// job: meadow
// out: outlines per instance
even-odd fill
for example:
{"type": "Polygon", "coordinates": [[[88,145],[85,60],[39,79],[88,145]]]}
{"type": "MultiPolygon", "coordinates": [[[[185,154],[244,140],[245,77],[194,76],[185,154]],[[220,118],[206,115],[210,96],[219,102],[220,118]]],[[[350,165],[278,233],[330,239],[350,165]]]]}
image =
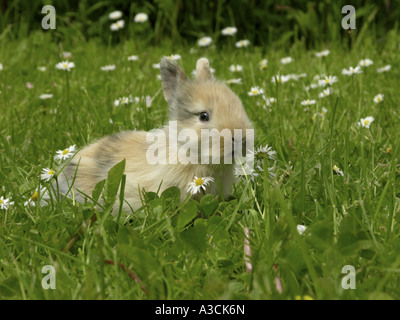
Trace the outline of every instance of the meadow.
{"type": "MultiPolygon", "coordinates": [[[[300,39],[285,47],[258,45],[237,36],[219,34],[219,38],[201,38],[181,45],[167,39],[155,45],[139,32],[149,32],[145,24],[140,24],[140,29],[132,37],[122,33],[128,26],[110,33],[104,42],[96,37],[85,39],[73,30],[61,42],[51,31],[36,30],[23,37],[9,38],[0,45],[0,299],[375,299],[400,299],[400,270],[399,127],[399,70],[400,64],[398,27],[390,31],[380,41],[366,28],[359,37],[349,35],[346,41],[321,42],[313,48],[300,39]],[[57,153],[75,145],[78,149],[106,135],[126,130],[149,130],[160,126],[168,120],[168,106],[163,97],[157,64],[165,56],[175,59],[190,76],[199,57],[208,57],[216,79],[226,82],[240,98],[256,130],[256,157],[260,166],[251,174],[236,180],[231,198],[220,201],[212,195],[179,204],[179,189],[171,188],[160,194],[145,194],[142,209],[117,216],[111,214],[112,205],[118,200],[117,189],[123,190],[124,176],[119,165],[111,172],[107,181],[105,204],[99,208],[91,201],[81,203],[66,197],[44,201],[43,194],[66,162],[54,159],[57,153]],[[43,288],[43,266],[54,266],[56,289],[43,288]],[[53,168],[56,174],[48,181],[43,181],[44,168],[53,168]],[[62,61],[72,63],[70,71],[55,66],[62,61]],[[345,266],[354,267],[354,283],[349,279],[345,266]]],[[[99,201],[104,184],[100,184],[91,196],[99,201]]]]}

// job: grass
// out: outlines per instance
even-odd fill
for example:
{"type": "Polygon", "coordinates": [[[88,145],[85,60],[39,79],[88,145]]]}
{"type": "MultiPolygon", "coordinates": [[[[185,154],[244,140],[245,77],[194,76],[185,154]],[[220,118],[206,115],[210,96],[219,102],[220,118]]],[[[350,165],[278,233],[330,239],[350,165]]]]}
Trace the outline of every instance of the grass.
{"type": "Polygon", "coordinates": [[[0,196],[11,197],[14,203],[9,210],[0,210],[0,299],[291,299],[300,298],[327,299],[399,299],[400,250],[399,227],[399,122],[398,103],[400,98],[398,72],[400,64],[395,33],[378,46],[368,35],[357,48],[348,48],[338,43],[327,44],[330,54],[320,60],[299,41],[288,50],[273,51],[255,47],[237,49],[231,42],[220,47],[181,47],[172,49],[167,43],[154,47],[130,40],[106,46],[94,39],[84,43],[72,37],[67,43],[56,45],[49,33],[33,32],[28,38],[1,43],[0,60],[5,68],[0,73],[0,196]],[[69,199],[54,201],[47,206],[25,207],[24,203],[39,185],[41,168],[54,166],[53,157],[58,150],[74,144],[81,147],[100,137],[123,130],[148,130],[162,125],[167,119],[167,105],[163,98],[160,81],[156,77],[159,71],[152,67],[162,56],[178,53],[183,57],[178,61],[189,75],[197,59],[206,55],[219,79],[242,78],[243,85],[230,85],[240,97],[256,128],[256,146],[270,145],[277,152],[276,161],[265,162],[265,171],[254,180],[241,180],[234,185],[233,200],[220,202],[209,196],[198,202],[191,200],[179,205],[177,189],[170,189],[159,195],[148,193],[143,208],[126,219],[117,219],[107,210],[97,210],[91,203],[81,204],[69,199]],[[332,85],[333,95],[318,99],[321,88],[306,90],[318,74],[336,75],[339,81],[332,85]],[[43,277],[42,268],[47,265],[54,266],[56,271],[56,290],[44,290],[41,285],[43,277]],[[363,58],[371,58],[375,63],[352,78],[341,74],[341,70],[357,64],[363,58]],[[115,108],[114,99],[131,94],[134,98],[149,95],[154,99],[150,108],[146,107],[144,100],[115,108]],[[354,266],[356,273],[356,289],[345,290],[342,285],[344,265],[354,266]],[[55,64],[62,60],[62,51],[71,51],[76,67],[69,73],[55,69],[55,64]],[[278,100],[267,111],[261,96],[248,96],[251,86],[260,86],[268,96],[278,100]],[[271,82],[271,77],[279,74],[306,73],[306,77],[277,85],[271,82]],[[246,226],[250,231],[252,273],[246,271],[244,249],[246,226]],[[369,129],[356,125],[365,116],[375,117],[369,129]],[[235,75],[229,71],[230,64],[241,64],[244,71],[235,75]],[[278,61],[284,56],[291,56],[295,62],[284,66],[278,61]],[[372,99],[378,93],[385,94],[383,103],[375,104],[372,99]],[[389,72],[377,73],[375,69],[388,64],[393,67],[389,72]],[[308,97],[318,102],[305,108],[300,103],[308,97]],[[115,71],[102,72],[100,66],[115,64],[115,71]],[[268,68],[259,71],[259,61],[268,58],[268,68]],[[52,93],[54,98],[45,100],[38,99],[41,93],[52,93]],[[276,176],[269,178],[266,169],[273,164],[276,176]],[[306,231],[300,236],[296,225],[306,225],[306,231]],[[344,172],[342,177],[332,170],[335,164],[344,172]],[[133,54],[139,55],[139,61],[128,61],[127,57],[133,54]],[[46,72],[37,71],[37,66],[47,66],[46,72]],[[325,108],[326,114],[313,116],[325,108]],[[35,86],[28,90],[27,81],[35,86]]]}

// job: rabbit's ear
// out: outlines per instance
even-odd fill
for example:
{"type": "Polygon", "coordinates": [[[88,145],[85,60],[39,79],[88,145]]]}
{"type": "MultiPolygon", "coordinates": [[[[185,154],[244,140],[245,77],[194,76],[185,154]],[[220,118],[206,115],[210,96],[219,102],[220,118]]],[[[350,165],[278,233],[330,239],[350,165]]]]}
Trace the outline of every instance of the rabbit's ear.
{"type": "Polygon", "coordinates": [[[196,68],[196,79],[202,81],[212,80],[212,77],[210,69],[209,62],[206,58],[201,58],[197,61],[196,68]]]}
{"type": "Polygon", "coordinates": [[[176,62],[167,58],[163,58],[160,64],[160,68],[162,85],[163,93],[166,100],[170,105],[175,94],[178,89],[188,78],[184,72],[176,62]]]}

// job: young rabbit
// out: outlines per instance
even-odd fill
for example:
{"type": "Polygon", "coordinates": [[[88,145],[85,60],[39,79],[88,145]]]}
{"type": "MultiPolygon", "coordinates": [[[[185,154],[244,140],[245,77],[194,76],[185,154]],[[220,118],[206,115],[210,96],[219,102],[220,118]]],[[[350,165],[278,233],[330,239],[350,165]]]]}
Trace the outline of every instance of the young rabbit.
{"type": "MultiPolygon", "coordinates": [[[[178,187],[181,191],[181,201],[188,197],[188,187],[195,177],[214,177],[214,182],[207,186],[206,193],[219,194],[221,190],[225,198],[230,195],[233,179],[233,164],[225,163],[222,158],[226,155],[224,145],[220,145],[220,150],[205,149],[197,156],[220,158],[219,164],[211,161],[207,164],[197,163],[185,163],[181,161],[170,162],[171,148],[180,148],[185,142],[178,141],[173,147],[169,141],[171,133],[169,124],[157,130],[164,133],[167,138],[166,155],[167,163],[162,164],[158,163],[152,164],[149,160],[149,148],[155,143],[149,140],[149,132],[139,131],[130,131],[114,134],[101,139],[78,152],[58,179],[59,188],[62,193],[67,193],[72,182],[75,190],[75,196],[79,199],[79,190],[90,196],[94,187],[99,181],[106,179],[109,169],[126,158],[125,172],[126,176],[125,197],[124,211],[135,210],[141,206],[141,190],[160,192],[172,186],[178,187]]],[[[234,138],[234,128],[242,131],[242,140],[246,139],[246,129],[252,129],[252,125],[245,112],[240,100],[225,84],[213,80],[210,70],[208,59],[202,58],[198,60],[196,66],[196,78],[192,80],[188,78],[184,72],[177,63],[167,58],[163,58],[160,65],[162,85],[164,96],[169,106],[171,122],[176,124],[176,129],[178,133],[183,129],[193,129],[197,134],[198,140],[195,144],[200,145],[201,129],[229,130],[234,138]]],[[[241,140],[232,142],[242,144],[241,140]]],[[[201,192],[194,197],[201,197],[201,192]]]]}

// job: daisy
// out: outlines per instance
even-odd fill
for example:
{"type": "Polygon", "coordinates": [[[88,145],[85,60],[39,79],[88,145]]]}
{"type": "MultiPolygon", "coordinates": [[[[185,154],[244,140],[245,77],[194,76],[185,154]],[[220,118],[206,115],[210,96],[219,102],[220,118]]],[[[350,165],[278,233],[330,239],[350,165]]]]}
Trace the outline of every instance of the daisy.
{"type": "Polygon", "coordinates": [[[318,97],[321,98],[323,98],[331,95],[331,89],[328,87],[329,88],[325,89],[320,93],[319,93],[318,97]]]}
{"type": "Polygon", "coordinates": [[[43,100],[50,99],[53,97],[53,94],[42,94],[38,97],[43,100]]]}
{"type": "Polygon", "coordinates": [[[116,20],[121,18],[123,14],[121,13],[123,12],[116,10],[118,11],[114,11],[109,14],[109,19],[112,20],[116,20]]]}
{"type": "Polygon", "coordinates": [[[228,36],[232,36],[237,33],[237,28],[235,27],[227,27],[225,28],[221,31],[222,35],[228,36]]]}
{"type": "Polygon", "coordinates": [[[342,69],[342,72],[340,72],[344,75],[353,76],[354,74],[358,74],[362,73],[361,68],[360,66],[356,66],[354,69],[351,65],[348,70],[346,69],[342,69]]]}
{"type": "Polygon", "coordinates": [[[137,55],[132,55],[128,57],[127,60],[130,61],[137,61],[139,59],[137,55]]]}
{"type": "Polygon", "coordinates": [[[360,60],[358,65],[362,67],[367,67],[373,64],[373,61],[369,59],[362,59],[364,60],[360,60]]]}
{"type": "Polygon", "coordinates": [[[283,58],[280,60],[281,64],[285,64],[285,65],[290,63],[294,61],[293,60],[291,57],[287,57],[283,58]]]}
{"type": "Polygon", "coordinates": [[[117,31],[123,28],[124,28],[124,24],[125,24],[124,20],[118,20],[118,21],[112,24],[111,25],[110,27],[111,31],[117,31]]]}
{"type": "Polygon", "coordinates": [[[267,67],[268,60],[266,59],[264,59],[260,61],[259,64],[259,69],[262,70],[266,69],[267,67]]]}
{"type": "Polygon", "coordinates": [[[235,46],[238,48],[247,47],[250,45],[250,41],[246,39],[242,40],[241,40],[237,42],[236,42],[235,46]]]}
{"type": "Polygon", "coordinates": [[[63,52],[62,54],[64,59],[68,59],[67,60],[71,58],[72,58],[72,53],[70,52],[63,52]]]}
{"type": "MultiPolygon", "coordinates": [[[[119,98],[114,101],[114,106],[118,106],[123,104],[127,104],[132,102],[134,101],[132,97],[133,96],[128,96],[130,97],[123,97],[119,98]]],[[[140,99],[138,98],[137,98],[138,100],[140,99]]],[[[138,102],[137,100],[136,103],[138,102]]]]}
{"type": "Polygon", "coordinates": [[[154,63],[156,64],[152,64],[152,67],[155,69],[160,69],[160,63],[154,63]]]}
{"type": "Polygon", "coordinates": [[[189,192],[193,195],[200,192],[200,190],[203,190],[203,193],[206,189],[206,187],[210,182],[214,182],[214,179],[211,177],[201,177],[203,178],[197,177],[195,176],[193,181],[189,183],[188,194],[189,192]]]}
{"type": "Polygon", "coordinates": [[[243,67],[240,65],[231,65],[229,68],[230,71],[233,72],[239,72],[243,71],[243,67]]]}
{"type": "Polygon", "coordinates": [[[143,23],[147,21],[148,19],[148,15],[145,13],[139,13],[135,15],[134,20],[135,23],[143,23]]]}
{"type": "Polygon", "coordinates": [[[55,173],[55,171],[53,169],[49,168],[44,168],[42,171],[41,175],[41,179],[47,181],[48,181],[52,178],[54,177],[55,173]]]}
{"type": "Polygon", "coordinates": [[[301,235],[306,231],[306,227],[303,225],[297,225],[297,230],[300,235],[301,235]]]}
{"type": "Polygon", "coordinates": [[[264,93],[264,90],[261,88],[257,86],[253,87],[252,87],[250,91],[248,93],[249,96],[254,96],[259,95],[264,93]]]}
{"type": "Polygon", "coordinates": [[[176,61],[180,59],[181,59],[181,55],[177,54],[173,54],[169,56],[166,57],[170,60],[176,61]]]}
{"type": "Polygon", "coordinates": [[[104,65],[106,66],[102,66],[101,69],[103,71],[111,71],[115,70],[116,66],[114,65],[104,65]]]}
{"type": "Polygon", "coordinates": [[[383,94],[380,94],[376,95],[373,99],[373,100],[375,103],[379,103],[383,101],[384,100],[384,96],[383,94]]]}
{"type": "Polygon", "coordinates": [[[343,176],[344,176],[343,170],[342,172],[339,167],[336,165],[335,166],[334,164],[333,169],[338,175],[343,176]]]}
{"type": "Polygon", "coordinates": [[[324,87],[327,85],[332,85],[332,84],[337,82],[338,81],[336,76],[332,76],[330,75],[328,76],[324,76],[324,78],[318,80],[318,85],[324,87]]]}
{"type": "Polygon", "coordinates": [[[323,51],[315,53],[315,56],[319,58],[328,56],[330,53],[330,51],[328,50],[323,50],[323,51]]]}
{"type": "Polygon", "coordinates": [[[38,71],[45,72],[47,70],[46,66],[39,66],[37,67],[38,71]]]}
{"type": "Polygon", "coordinates": [[[316,100],[313,99],[309,100],[311,99],[308,99],[301,101],[301,105],[305,106],[312,105],[316,103],[316,100]]]}
{"type": "Polygon", "coordinates": [[[230,79],[225,82],[228,84],[242,84],[242,80],[241,78],[237,78],[235,79],[230,79]]]}
{"type": "Polygon", "coordinates": [[[212,42],[212,38],[207,36],[203,37],[198,40],[198,45],[202,47],[204,47],[209,46],[212,42]]]}
{"type": "Polygon", "coordinates": [[[56,63],[56,68],[60,70],[71,71],[71,69],[75,67],[75,64],[72,62],[67,61],[63,61],[61,62],[57,64],[56,63]]]}
{"type": "Polygon", "coordinates": [[[272,149],[272,147],[267,144],[263,147],[261,146],[257,148],[254,152],[254,156],[257,158],[263,158],[267,157],[268,159],[275,160],[276,158],[276,151],[272,149]]]}
{"type": "Polygon", "coordinates": [[[387,65],[385,66],[377,69],[378,74],[379,73],[386,72],[390,70],[391,69],[391,65],[387,65]]]}
{"type": "Polygon", "coordinates": [[[1,196],[0,199],[0,209],[4,210],[8,210],[10,206],[14,204],[14,202],[10,202],[11,198],[3,198],[3,196],[1,196]]]}
{"type": "Polygon", "coordinates": [[[73,145],[63,150],[59,150],[56,152],[56,156],[53,157],[55,158],[53,159],[62,161],[68,159],[74,155],[76,150],[76,145],[73,145]]]}
{"type": "Polygon", "coordinates": [[[358,123],[358,125],[366,128],[369,128],[371,124],[374,120],[375,119],[371,116],[369,116],[365,118],[360,120],[358,123]]]}
{"type": "Polygon", "coordinates": [[[276,98],[272,97],[265,97],[263,94],[263,99],[265,100],[266,104],[264,107],[268,107],[270,106],[277,101],[276,98]]]}
{"type": "Polygon", "coordinates": [[[272,76],[271,81],[274,83],[284,83],[290,80],[290,78],[288,76],[284,75],[274,75],[276,76],[272,76]]]}
{"type": "Polygon", "coordinates": [[[253,182],[259,175],[258,172],[255,170],[253,166],[251,166],[246,162],[244,163],[235,165],[234,170],[234,175],[237,177],[241,177],[246,176],[250,178],[253,182]]]}

